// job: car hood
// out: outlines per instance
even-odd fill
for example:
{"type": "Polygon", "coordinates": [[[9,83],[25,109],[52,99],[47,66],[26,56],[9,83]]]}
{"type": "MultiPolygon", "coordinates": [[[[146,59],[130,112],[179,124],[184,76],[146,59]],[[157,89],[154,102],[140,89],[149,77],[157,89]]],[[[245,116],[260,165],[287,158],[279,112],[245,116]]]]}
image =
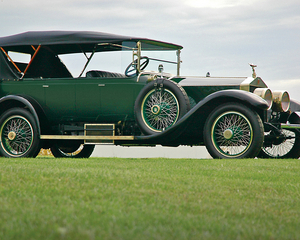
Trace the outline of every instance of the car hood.
{"type": "Polygon", "coordinates": [[[267,86],[263,80],[259,77],[255,78],[249,77],[182,77],[177,79],[177,81],[182,87],[203,86],[213,87],[216,86],[233,86],[237,87],[242,90],[249,91],[251,91],[251,87],[254,87],[267,88],[267,86]]]}

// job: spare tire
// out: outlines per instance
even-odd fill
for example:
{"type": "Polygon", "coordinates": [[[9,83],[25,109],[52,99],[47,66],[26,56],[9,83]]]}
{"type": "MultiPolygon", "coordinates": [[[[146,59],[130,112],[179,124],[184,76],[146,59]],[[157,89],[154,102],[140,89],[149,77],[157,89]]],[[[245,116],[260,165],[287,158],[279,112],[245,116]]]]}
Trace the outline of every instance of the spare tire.
{"type": "Polygon", "coordinates": [[[175,82],[167,79],[158,79],[147,84],[141,91],[138,96],[136,100],[134,109],[136,121],[139,127],[144,134],[149,135],[163,131],[174,125],[176,122],[190,110],[190,105],[188,97],[184,89],[179,85],[175,82]]]}

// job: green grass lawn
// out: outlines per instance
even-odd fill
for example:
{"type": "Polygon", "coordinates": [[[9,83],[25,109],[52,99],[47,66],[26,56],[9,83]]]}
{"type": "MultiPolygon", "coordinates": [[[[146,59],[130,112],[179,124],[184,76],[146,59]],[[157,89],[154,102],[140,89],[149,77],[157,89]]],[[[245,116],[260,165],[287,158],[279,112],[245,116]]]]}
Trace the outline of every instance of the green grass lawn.
{"type": "Polygon", "coordinates": [[[0,240],[18,239],[22,240],[31,239],[129,239],[256,239],[300,239],[300,160],[268,160],[258,159],[236,160],[138,159],[91,158],[74,160],[41,157],[34,159],[0,159],[0,240]]]}

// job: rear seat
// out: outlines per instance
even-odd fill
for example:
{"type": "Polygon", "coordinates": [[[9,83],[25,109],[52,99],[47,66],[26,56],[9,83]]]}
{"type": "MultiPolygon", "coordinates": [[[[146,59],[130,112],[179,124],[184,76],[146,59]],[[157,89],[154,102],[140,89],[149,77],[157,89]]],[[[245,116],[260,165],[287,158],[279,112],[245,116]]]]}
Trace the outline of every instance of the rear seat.
{"type": "Polygon", "coordinates": [[[94,70],[93,70],[86,72],[86,77],[93,77],[110,78],[126,78],[125,74],[110,72],[94,70]]]}

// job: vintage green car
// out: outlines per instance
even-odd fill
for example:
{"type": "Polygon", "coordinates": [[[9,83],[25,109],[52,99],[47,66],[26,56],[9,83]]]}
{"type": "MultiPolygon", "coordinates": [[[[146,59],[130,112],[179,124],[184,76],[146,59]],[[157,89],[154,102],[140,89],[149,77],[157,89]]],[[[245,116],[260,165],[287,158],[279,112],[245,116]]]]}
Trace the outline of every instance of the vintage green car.
{"type": "Polygon", "coordinates": [[[152,146],[159,145],[176,147],[180,145],[205,146],[213,158],[251,158],[255,157],[286,158],[300,158],[300,141],[299,137],[300,121],[297,111],[300,111],[300,103],[290,100],[288,92],[282,91],[272,92],[260,77],[256,77],[255,66],[251,65],[253,72],[252,77],[227,77],[217,78],[208,76],[202,77],[186,77],[180,75],[181,54],[182,46],[155,40],[94,32],[56,31],[42,31],[38,32],[28,32],[0,38],[0,142],[0,155],[7,157],[35,157],[41,148],[50,149],[55,157],[90,157],[96,144],[112,144],[126,146],[152,146]],[[66,61],[71,62],[76,74],[71,73],[66,61]],[[120,71],[115,71],[112,66],[116,63],[121,63],[120,71]],[[122,69],[124,61],[127,65],[122,69]]]}

